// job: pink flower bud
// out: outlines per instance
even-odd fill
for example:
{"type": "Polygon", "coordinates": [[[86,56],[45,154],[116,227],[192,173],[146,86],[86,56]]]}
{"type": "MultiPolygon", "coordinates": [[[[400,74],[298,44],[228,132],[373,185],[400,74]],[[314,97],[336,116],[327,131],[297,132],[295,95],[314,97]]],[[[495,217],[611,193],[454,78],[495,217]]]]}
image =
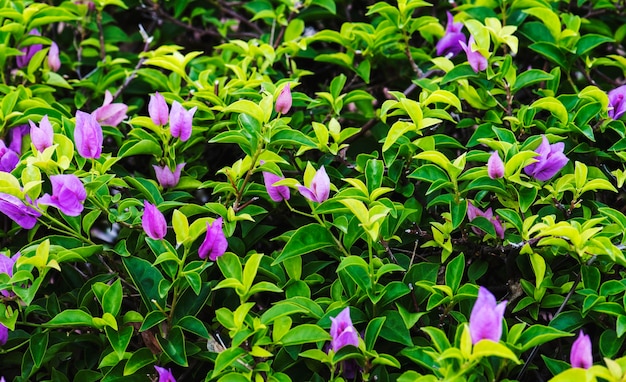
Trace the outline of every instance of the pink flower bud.
{"type": "Polygon", "coordinates": [[[191,137],[193,116],[198,107],[194,107],[188,111],[178,102],[174,101],[171,108],[169,120],[171,135],[178,138],[182,141],[187,141],[191,137]]]}
{"type": "Polygon", "coordinates": [[[467,59],[469,63],[473,70],[477,73],[486,69],[488,64],[487,58],[482,55],[478,50],[474,50],[473,46],[475,43],[474,37],[470,35],[470,38],[467,44],[463,41],[459,41],[459,43],[467,55],[467,59]]]}
{"type": "Polygon", "coordinates": [[[306,198],[314,202],[322,203],[328,199],[330,191],[330,180],[325,170],[326,169],[322,165],[313,178],[310,185],[308,187],[302,186],[298,186],[298,191],[306,198]]]}
{"type": "Polygon", "coordinates": [[[591,341],[588,335],[585,335],[581,330],[578,337],[572,345],[571,349],[570,358],[570,362],[573,368],[578,368],[588,369],[593,365],[592,346],[591,341]]]}
{"type": "Polygon", "coordinates": [[[51,44],[48,54],[48,66],[51,70],[55,72],[59,70],[61,66],[61,63],[59,55],[59,48],[57,44],[53,41],[51,44]]]}
{"type": "Polygon", "coordinates": [[[487,163],[488,174],[491,179],[502,178],[504,175],[504,164],[497,151],[493,151],[487,163]]]}
{"type": "Polygon", "coordinates": [[[172,373],[171,369],[167,369],[154,365],[156,366],[154,366],[159,375],[159,377],[158,382],[176,382],[176,381],[172,373]]]}
{"type": "Polygon", "coordinates": [[[292,105],[292,98],[290,88],[290,83],[287,83],[283,88],[280,93],[276,100],[275,108],[278,113],[284,114],[288,113],[292,105]]]}
{"type": "Polygon", "coordinates": [[[101,154],[103,142],[103,133],[100,125],[93,114],[86,113],[79,110],[76,115],[76,124],[74,132],[74,138],[77,151],[84,158],[89,158],[98,159],[101,154]]]}
{"type": "Polygon", "coordinates": [[[284,200],[289,200],[290,196],[290,192],[288,186],[274,186],[274,182],[275,183],[285,178],[268,172],[263,171],[264,182],[267,192],[271,199],[275,202],[280,202],[284,200]]]}
{"type": "Polygon", "coordinates": [[[126,113],[128,109],[127,105],[123,103],[112,103],[113,97],[111,93],[106,89],[103,105],[97,109],[92,113],[95,117],[98,122],[104,125],[111,126],[116,126],[120,124],[126,117],[126,113]]]}
{"type": "Polygon", "coordinates": [[[336,352],[343,347],[347,345],[358,346],[358,334],[352,323],[350,315],[349,307],[345,307],[336,317],[331,317],[331,326],[330,330],[331,340],[331,346],[333,351],[336,352]]]}
{"type": "Polygon", "coordinates": [[[148,106],[148,111],[151,118],[155,125],[160,126],[165,126],[168,122],[169,113],[168,106],[163,96],[157,91],[154,95],[150,95],[150,100],[148,106]]]}
{"type": "Polygon", "coordinates": [[[156,206],[147,201],[144,201],[144,212],[142,218],[142,226],[146,234],[151,238],[157,240],[164,238],[167,232],[167,224],[164,215],[160,212],[156,206]]]}
{"type": "Polygon", "coordinates": [[[162,188],[171,188],[175,187],[178,183],[180,178],[181,172],[185,165],[185,162],[177,165],[175,170],[173,172],[167,165],[161,166],[153,165],[155,172],[157,180],[162,188]]]}
{"type": "Polygon", "coordinates": [[[72,174],[63,174],[59,175],[53,175],[49,177],[52,184],[52,195],[45,194],[39,199],[38,204],[51,205],[57,208],[64,214],[68,216],[79,216],[83,210],[83,203],[86,198],[86,191],[83,184],[79,178],[72,174]]]}
{"type": "Polygon", "coordinates": [[[496,299],[490,291],[480,286],[477,299],[471,311],[469,322],[469,327],[472,343],[475,344],[481,340],[485,339],[497,342],[500,340],[502,333],[502,322],[506,305],[506,300],[497,305],[496,299]]]}
{"type": "Polygon", "coordinates": [[[42,152],[47,148],[52,146],[53,142],[53,138],[54,132],[47,115],[46,115],[40,121],[39,128],[36,124],[29,120],[30,128],[30,136],[31,140],[37,151],[42,152]]]}
{"type": "Polygon", "coordinates": [[[224,233],[222,227],[223,222],[222,217],[218,217],[212,224],[207,223],[207,229],[205,238],[198,250],[198,254],[201,259],[206,259],[207,255],[211,261],[216,261],[218,257],[222,256],[225,252],[228,246],[228,244],[224,233]]]}

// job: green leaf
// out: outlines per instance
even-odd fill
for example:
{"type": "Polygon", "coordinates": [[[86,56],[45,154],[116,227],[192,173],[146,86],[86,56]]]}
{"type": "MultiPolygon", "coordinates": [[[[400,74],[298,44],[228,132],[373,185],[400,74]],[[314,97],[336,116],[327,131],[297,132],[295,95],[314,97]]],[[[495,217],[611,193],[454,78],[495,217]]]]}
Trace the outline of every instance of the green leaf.
{"type": "Polygon", "coordinates": [[[333,237],[326,228],[318,224],[309,224],[298,229],[291,237],[285,246],[282,252],[277,257],[271,265],[274,266],[289,258],[320,250],[324,248],[331,247],[336,245],[333,237]]]}
{"type": "Polygon", "coordinates": [[[387,317],[376,317],[369,322],[366,329],[364,339],[366,350],[370,351],[374,349],[375,343],[379,335],[383,325],[387,317]]]}
{"type": "Polygon", "coordinates": [[[197,318],[193,316],[185,316],[179,321],[175,324],[190,332],[203,338],[208,339],[211,337],[205,325],[202,321],[197,318]]]}
{"type": "Polygon", "coordinates": [[[456,66],[445,75],[441,81],[441,84],[444,85],[450,82],[463,79],[471,78],[475,78],[479,76],[472,68],[468,63],[464,63],[456,66]]]}
{"type": "Polygon", "coordinates": [[[566,109],[564,105],[557,99],[553,97],[544,97],[534,102],[530,107],[544,109],[549,111],[556,117],[565,125],[568,121],[568,114],[566,109]]]}
{"type": "Polygon", "coordinates": [[[284,346],[298,345],[308,343],[330,341],[331,337],[327,331],[316,325],[310,324],[303,324],[293,328],[282,337],[281,341],[284,346]]]}
{"type": "Polygon", "coordinates": [[[558,338],[572,336],[572,334],[555,328],[541,325],[533,325],[524,331],[518,339],[517,344],[521,349],[522,353],[534,347],[558,338]]]}
{"type": "Polygon", "coordinates": [[[79,326],[84,326],[93,327],[93,317],[88,313],[84,311],[76,309],[69,309],[63,311],[54,317],[49,321],[42,325],[49,327],[79,326]]]}
{"type": "Polygon", "coordinates": [[[235,347],[233,348],[229,348],[219,353],[215,361],[215,366],[212,375],[213,378],[219,375],[221,371],[230,366],[246,353],[244,349],[240,347],[235,347]]]}
{"type": "Polygon", "coordinates": [[[174,327],[169,331],[167,339],[160,336],[156,336],[157,340],[163,351],[172,361],[181,366],[186,367],[188,366],[186,351],[184,334],[181,329],[177,327],[174,327]]]}
{"type": "Polygon", "coordinates": [[[511,360],[517,364],[521,363],[515,354],[508,348],[504,345],[490,340],[481,340],[475,344],[472,350],[472,358],[474,359],[483,357],[488,356],[494,356],[511,360]]]}
{"type": "Polygon", "coordinates": [[[50,332],[46,331],[42,333],[37,333],[32,335],[29,342],[29,350],[31,354],[34,363],[37,368],[40,368],[41,366],[48,347],[49,333],[50,332]]]}
{"type": "Polygon", "coordinates": [[[332,14],[335,15],[336,13],[336,6],[335,1],[331,0],[312,0],[311,5],[316,5],[326,9],[327,10],[332,14]]]}
{"type": "Polygon", "coordinates": [[[594,48],[604,43],[611,42],[615,41],[609,37],[596,34],[586,34],[581,37],[576,44],[576,55],[579,56],[586,54],[594,48]]]}
{"type": "Polygon", "coordinates": [[[518,75],[514,83],[512,84],[511,89],[512,93],[514,94],[521,89],[527,86],[530,86],[544,81],[553,80],[554,76],[541,70],[537,69],[530,69],[518,75]]]}
{"type": "Polygon", "coordinates": [[[120,332],[116,331],[110,327],[108,325],[105,329],[106,335],[110,343],[118,357],[118,359],[123,359],[124,355],[132,337],[134,331],[133,327],[129,326],[124,326],[120,332]]]}
{"type": "Polygon", "coordinates": [[[146,307],[151,311],[154,307],[153,301],[159,304],[160,307],[165,307],[165,299],[159,295],[158,288],[159,284],[164,278],[160,271],[149,262],[143,259],[136,257],[124,257],[122,261],[134,284],[137,288],[146,307]]]}
{"type": "Polygon", "coordinates": [[[104,294],[102,299],[102,303],[103,311],[109,313],[114,316],[117,316],[121,308],[122,300],[123,296],[123,292],[120,280],[118,278],[114,283],[110,285],[108,289],[104,294]]]}
{"type": "Polygon", "coordinates": [[[446,285],[450,287],[455,294],[459,287],[464,273],[465,261],[465,257],[463,253],[462,253],[449,262],[446,268],[445,275],[445,281],[446,285]]]}
{"type": "Polygon", "coordinates": [[[123,375],[127,376],[135,374],[137,371],[150,364],[154,363],[155,359],[155,355],[147,348],[141,348],[133,353],[127,361],[124,367],[123,375]]]}

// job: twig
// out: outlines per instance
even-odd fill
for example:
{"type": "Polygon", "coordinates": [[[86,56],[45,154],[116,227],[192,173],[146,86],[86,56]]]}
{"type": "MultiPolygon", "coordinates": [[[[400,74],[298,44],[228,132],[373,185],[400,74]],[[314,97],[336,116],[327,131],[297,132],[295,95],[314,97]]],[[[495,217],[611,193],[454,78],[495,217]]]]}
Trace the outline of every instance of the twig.
{"type": "MultiPolygon", "coordinates": [[[[136,76],[138,71],[143,64],[146,60],[146,57],[142,57],[138,62],[130,75],[126,79],[122,85],[117,90],[113,96],[113,99],[116,99],[121,93],[130,83],[136,76]]],[[[140,33],[142,37],[144,42],[144,46],[142,52],[144,53],[148,51],[151,41],[152,43],[153,38],[151,35],[150,37],[141,24],[139,26],[140,33]]]]}

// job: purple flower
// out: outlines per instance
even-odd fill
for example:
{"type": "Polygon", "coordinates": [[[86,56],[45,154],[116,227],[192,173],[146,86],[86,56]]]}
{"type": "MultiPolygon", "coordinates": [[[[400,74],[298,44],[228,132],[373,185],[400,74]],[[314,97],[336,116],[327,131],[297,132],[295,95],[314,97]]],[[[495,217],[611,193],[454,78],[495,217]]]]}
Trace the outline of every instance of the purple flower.
{"type": "MultiPolygon", "coordinates": [[[[34,55],[42,49],[42,44],[34,44],[29,46],[23,47],[19,50],[25,55],[15,57],[18,68],[23,68],[27,66],[34,55]]],[[[31,35],[39,36],[41,35],[39,31],[33,28],[29,33],[31,35]]]]}
{"type": "Polygon", "coordinates": [[[502,178],[504,175],[504,164],[497,151],[493,151],[487,163],[488,174],[491,179],[502,178]]]}
{"type": "Polygon", "coordinates": [[[284,177],[276,175],[272,173],[263,171],[264,182],[267,192],[271,199],[275,202],[280,202],[283,200],[289,200],[290,196],[290,192],[288,186],[274,186],[275,183],[279,181],[284,179],[284,177]]]}
{"type": "Polygon", "coordinates": [[[52,184],[53,195],[45,194],[38,200],[39,204],[55,206],[64,214],[68,216],[79,216],[84,208],[83,203],[86,198],[86,191],[84,185],[78,177],[72,174],[64,174],[60,175],[53,175],[49,177],[52,184]]]}
{"type": "Polygon", "coordinates": [[[116,126],[123,121],[126,117],[126,113],[128,109],[127,105],[123,103],[112,103],[113,97],[111,93],[106,89],[104,101],[102,106],[98,108],[92,113],[100,124],[110,126],[116,126]]]}
{"type": "Polygon", "coordinates": [[[148,105],[148,109],[149,115],[155,125],[159,126],[163,126],[167,124],[168,120],[169,114],[168,106],[163,96],[159,92],[155,92],[155,94],[150,96],[150,100],[148,105]]]}
{"type": "Polygon", "coordinates": [[[449,58],[456,56],[463,49],[460,44],[460,42],[466,43],[467,40],[465,35],[460,31],[463,27],[463,23],[454,23],[453,16],[450,12],[447,12],[447,24],[445,34],[438,42],[436,46],[436,52],[438,56],[445,56],[449,58]]]}
{"type": "MultiPolygon", "coordinates": [[[[0,323],[0,346],[3,346],[8,340],[8,333],[9,331],[7,327],[0,323]]],[[[3,376],[1,379],[0,377],[0,382],[5,382],[5,380],[3,376]]]]}
{"type": "MultiPolygon", "coordinates": [[[[17,252],[13,257],[9,257],[3,253],[0,253],[0,273],[8,274],[9,278],[13,276],[13,269],[15,264],[17,260],[20,256],[20,252],[17,252]]],[[[14,293],[5,290],[1,290],[0,293],[1,294],[6,297],[14,296],[14,293]]]]}
{"type": "Polygon", "coordinates": [[[288,113],[292,105],[292,97],[290,89],[290,83],[287,83],[283,88],[280,93],[276,100],[275,108],[278,113],[284,114],[288,113]]]}
{"type": "Polygon", "coordinates": [[[48,54],[48,66],[51,70],[55,72],[59,70],[61,66],[61,64],[59,56],[59,48],[57,44],[53,41],[50,46],[50,48],[48,54]]]}
{"type": "Polygon", "coordinates": [[[626,98],[625,100],[626,92],[626,84],[619,87],[608,92],[608,97],[609,101],[608,114],[609,117],[616,120],[620,118],[626,111],[626,98]]]}
{"type": "Polygon", "coordinates": [[[152,165],[155,171],[156,177],[161,187],[166,188],[171,188],[175,187],[178,183],[180,178],[181,172],[185,165],[185,162],[177,165],[173,172],[167,165],[162,166],[152,165]]]}
{"type": "Polygon", "coordinates": [[[330,191],[330,180],[325,170],[324,166],[321,166],[314,176],[310,185],[307,187],[300,185],[298,187],[298,191],[306,198],[312,201],[316,202],[321,203],[328,199],[330,191]]]}
{"type": "Polygon", "coordinates": [[[9,136],[9,149],[13,150],[17,155],[21,155],[22,150],[22,146],[23,136],[29,134],[30,128],[28,124],[16,126],[10,129],[9,136]]]}
{"type": "Polygon", "coordinates": [[[25,205],[23,201],[16,196],[4,193],[0,193],[0,212],[4,214],[10,218],[23,228],[26,229],[30,229],[34,227],[39,216],[41,216],[40,212],[29,206],[25,205]]]}
{"type": "Polygon", "coordinates": [[[0,140],[0,171],[9,172],[13,171],[17,166],[19,162],[19,157],[17,153],[9,148],[5,145],[4,141],[0,140]]]}
{"type": "Polygon", "coordinates": [[[557,173],[568,163],[568,159],[563,152],[564,150],[564,142],[559,142],[554,144],[550,144],[546,137],[542,134],[542,142],[535,151],[539,155],[535,157],[537,161],[528,165],[524,168],[524,172],[528,175],[533,177],[538,180],[542,181],[546,181],[553,177],[557,173]]]}
{"type": "Polygon", "coordinates": [[[171,135],[178,138],[182,141],[186,141],[190,138],[192,131],[192,119],[197,107],[194,107],[188,111],[179,103],[175,100],[172,105],[169,120],[171,135]]]}
{"type": "Polygon", "coordinates": [[[74,132],[74,139],[78,153],[84,158],[89,158],[98,159],[101,155],[103,140],[103,133],[100,125],[93,114],[86,113],[79,110],[76,115],[76,124],[74,132]]]}
{"type": "Polygon", "coordinates": [[[347,307],[339,313],[335,318],[331,317],[331,326],[330,330],[331,340],[331,347],[334,352],[336,352],[344,346],[349,345],[358,346],[358,334],[352,323],[350,315],[349,307],[347,307]]]}
{"type": "Polygon", "coordinates": [[[172,373],[171,369],[167,369],[154,365],[156,366],[154,366],[159,375],[159,377],[158,382],[176,382],[176,381],[172,373]]]}
{"type": "Polygon", "coordinates": [[[157,207],[145,200],[144,201],[144,212],[142,218],[142,226],[146,234],[151,238],[157,240],[164,238],[167,232],[167,224],[164,215],[159,211],[157,207]]]}
{"type": "Polygon", "coordinates": [[[39,127],[33,122],[29,120],[30,128],[30,134],[31,140],[37,151],[42,152],[47,148],[52,146],[53,142],[53,138],[54,132],[47,115],[45,115],[40,122],[39,127]]]}
{"type": "Polygon", "coordinates": [[[459,43],[467,55],[467,59],[469,63],[473,70],[477,73],[486,69],[488,64],[487,58],[482,55],[478,50],[474,50],[474,46],[475,42],[473,36],[470,36],[469,42],[467,44],[463,41],[459,41],[459,43]]]}
{"type": "Polygon", "coordinates": [[[584,334],[581,329],[578,337],[572,345],[571,349],[570,358],[570,362],[573,368],[580,368],[587,369],[591,367],[593,363],[592,350],[592,345],[589,336],[584,334]]]}
{"type": "MultiPolygon", "coordinates": [[[[483,217],[489,220],[493,224],[496,234],[500,239],[504,239],[504,233],[505,229],[497,216],[494,217],[493,212],[491,208],[488,208],[485,212],[476,207],[470,202],[468,204],[467,214],[469,221],[474,220],[477,216],[483,217]]],[[[472,227],[472,229],[476,234],[480,235],[484,235],[483,231],[476,227],[472,227]]]]}
{"type": "Polygon", "coordinates": [[[201,259],[205,259],[208,256],[211,261],[216,261],[218,257],[222,256],[225,252],[228,246],[222,227],[222,217],[218,217],[212,224],[207,223],[207,229],[205,238],[198,250],[198,254],[201,259]]]}
{"type": "Polygon", "coordinates": [[[469,327],[472,343],[475,344],[481,340],[485,339],[497,342],[500,340],[502,333],[502,322],[507,301],[497,304],[494,296],[485,287],[480,287],[477,298],[470,314],[469,327]]]}

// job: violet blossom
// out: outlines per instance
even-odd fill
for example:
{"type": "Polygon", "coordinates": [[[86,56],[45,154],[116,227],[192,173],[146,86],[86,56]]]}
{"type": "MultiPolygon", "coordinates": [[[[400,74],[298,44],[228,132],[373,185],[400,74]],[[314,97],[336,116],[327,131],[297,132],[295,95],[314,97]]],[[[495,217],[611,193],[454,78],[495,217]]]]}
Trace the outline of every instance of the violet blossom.
{"type": "Polygon", "coordinates": [[[207,255],[211,261],[216,261],[218,257],[222,256],[225,252],[228,246],[228,244],[222,228],[223,221],[221,216],[211,224],[207,223],[207,227],[205,239],[198,249],[198,254],[201,259],[206,259],[207,255]]]}
{"type": "MultiPolygon", "coordinates": [[[[16,63],[18,68],[23,68],[27,66],[34,55],[42,49],[42,44],[35,44],[20,48],[20,51],[25,54],[16,57],[16,63]]],[[[30,35],[41,36],[40,32],[36,29],[32,29],[29,33],[30,35]]]]}
{"type": "Polygon", "coordinates": [[[608,92],[609,105],[608,110],[608,116],[615,120],[619,119],[626,111],[626,85],[623,85],[608,92]]]}
{"type": "Polygon", "coordinates": [[[290,196],[290,189],[286,186],[275,186],[274,184],[279,181],[284,179],[284,177],[268,172],[264,171],[263,173],[264,182],[267,192],[271,199],[275,202],[280,202],[284,200],[289,200],[290,196]]]}
{"type": "Polygon", "coordinates": [[[462,22],[454,23],[453,15],[449,12],[447,12],[447,24],[444,36],[440,39],[436,45],[436,52],[438,56],[444,56],[450,58],[455,56],[463,50],[460,42],[466,43],[467,40],[465,35],[460,30],[464,27],[462,22]]]}
{"type": "Polygon", "coordinates": [[[37,151],[42,152],[47,148],[52,146],[53,142],[53,138],[54,132],[51,123],[50,124],[47,114],[41,120],[38,127],[34,122],[29,120],[30,128],[30,135],[31,141],[37,150],[37,151]]]}
{"type": "Polygon", "coordinates": [[[502,178],[504,175],[504,169],[505,171],[504,163],[500,157],[497,151],[493,151],[487,163],[488,174],[491,179],[502,178]]]}
{"type": "Polygon", "coordinates": [[[298,191],[306,198],[314,202],[322,203],[328,199],[330,191],[330,180],[325,170],[324,166],[321,166],[314,176],[309,186],[307,187],[300,185],[298,187],[298,191]]]}
{"type": "Polygon", "coordinates": [[[17,166],[19,162],[19,157],[17,153],[6,146],[3,140],[0,140],[0,171],[6,172],[10,172],[14,170],[17,166]]]}
{"type": "Polygon", "coordinates": [[[471,36],[467,44],[463,41],[459,41],[459,43],[465,52],[467,56],[468,61],[473,70],[477,73],[486,69],[488,64],[487,58],[481,54],[479,50],[474,50],[475,41],[473,36],[471,36]]]}
{"type": "Polygon", "coordinates": [[[87,196],[85,188],[81,180],[75,174],[63,174],[59,175],[53,175],[49,177],[52,184],[52,195],[45,194],[38,200],[39,204],[55,206],[64,214],[68,216],[79,216],[82,212],[84,207],[83,203],[87,196]]]}
{"type": "Polygon", "coordinates": [[[76,123],[74,133],[74,138],[77,151],[84,158],[89,158],[98,159],[101,154],[103,142],[103,133],[100,125],[93,114],[86,113],[79,110],[76,114],[76,123]]]}
{"type": "Polygon", "coordinates": [[[352,323],[350,315],[350,310],[348,306],[335,317],[331,317],[331,326],[330,330],[331,340],[331,347],[334,352],[336,352],[343,347],[349,345],[358,346],[358,334],[352,323]]]}
{"type": "Polygon", "coordinates": [[[475,344],[481,340],[490,340],[496,342],[500,340],[502,333],[502,322],[507,301],[497,304],[495,297],[489,290],[481,286],[479,289],[478,296],[472,309],[469,321],[469,327],[472,343],[475,344]]]}
{"type": "Polygon", "coordinates": [[[168,106],[163,96],[159,92],[155,92],[155,94],[150,96],[150,100],[148,106],[148,112],[150,117],[155,125],[159,126],[163,126],[167,124],[169,116],[169,111],[168,106]]]}
{"type": "Polygon", "coordinates": [[[155,365],[154,367],[158,373],[159,377],[158,382],[176,382],[176,381],[172,373],[171,369],[167,369],[155,365]]]}
{"type": "Polygon", "coordinates": [[[283,88],[280,93],[276,100],[275,108],[278,113],[284,114],[288,113],[291,108],[292,104],[292,97],[290,89],[290,83],[287,83],[283,88]]]}
{"type": "Polygon", "coordinates": [[[107,89],[105,92],[105,97],[102,106],[98,108],[92,113],[100,124],[110,126],[116,126],[120,124],[126,117],[126,113],[128,109],[127,105],[123,103],[112,103],[113,97],[111,93],[107,89]]]}
{"type": "Polygon", "coordinates": [[[157,180],[162,188],[173,188],[179,183],[181,172],[185,165],[185,162],[177,165],[174,171],[171,170],[168,165],[161,166],[153,165],[155,172],[157,180]]]}
{"type": "Polygon", "coordinates": [[[591,367],[593,363],[592,349],[592,345],[589,336],[584,334],[581,329],[578,337],[572,345],[571,349],[570,358],[570,362],[573,368],[580,368],[587,369],[591,367]]]}
{"type": "MultiPolygon", "coordinates": [[[[9,278],[13,276],[13,272],[14,266],[17,260],[21,256],[20,252],[18,252],[11,257],[10,257],[3,253],[0,253],[0,273],[8,274],[9,278]]],[[[6,290],[1,290],[0,292],[3,296],[8,297],[14,296],[14,293],[6,290]]]]}
{"type": "MultiPolygon", "coordinates": [[[[0,323],[0,346],[3,346],[8,340],[8,333],[9,331],[7,327],[0,323]]],[[[0,382],[5,382],[4,377],[2,377],[1,379],[0,377],[0,382]]]]}
{"type": "Polygon", "coordinates": [[[156,206],[145,200],[144,201],[144,211],[142,217],[142,227],[146,234],[151,238],[155,240],[163,239],[167,232],[167,224],[164,215],[160,212],[156,206]]]}
{"type": "MultiPolygon", "coordinates": [[[[496,234],[500,239],[504,239],[504,235],[505,231],[504,227],[497,216],[494,216],[493,212],[491,208],[488,208],[485,212],[476,207],[470,202],[468,202],[467,216],[470,222],[477,217],[483,217],[490,221],[494,227],[496,234]]],[[[480,235],[484,235],[483,231],[477,227],[472,227],[472,229],[476,234],[480,235]]]]}
{"type": "Polygon", "coordinates": [[[537,161],[524,167],[524,171],[527,175],[531,176],[540,181],[546,181],[552,178],[557,173],[567,164],[569,160],[563,152],[564,150],[564,142],[559,142],[552,144],[551,145],[545,135],[542,135],[542,142],[535,151],[539,155],[534,158],[537,161]]]}
{"type": "Polygon", "coordinates": [[[8,135],[9,137],[9,144],[8,148],[15,152],[17,155],[21,155],[23,138],[24,136],[29,134],[30,130],[30,126],[27,124],[16,126],[11,128],[8,135]]]}
{"type": "Polygon", "coordinates": [[[171,135],[178,138],[182,141],[187,141],[191,137],[193,116],[197,109],[197,106],[187,111],[178,101],[174,101],[171,108],[169,120],[171,135]]]}
{"type": "Polygon", "coordinates": [[[26,229],[30,229],[34,227],[41,213],[30,206],[25,205],[23,201],[14,195],[4,193],[0,193],[0,212],[7,216],[23,228],[26,229]]]}

